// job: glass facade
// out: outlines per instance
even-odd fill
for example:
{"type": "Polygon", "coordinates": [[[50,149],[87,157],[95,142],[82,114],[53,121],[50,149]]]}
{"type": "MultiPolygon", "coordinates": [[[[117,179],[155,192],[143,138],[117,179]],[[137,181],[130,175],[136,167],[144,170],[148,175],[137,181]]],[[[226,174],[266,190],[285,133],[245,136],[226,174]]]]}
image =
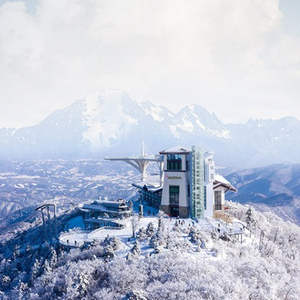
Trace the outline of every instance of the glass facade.
{"type": "Polygon", "coordinates": [[[202,219],[204,218],[205,201],[204,186],[204,163],[202,151],[200,147],[193,146],[192,151],[191,175],[191,212],[193,218],[202,219]]]}
{"type": "Polygon", "coordinates": [[[182,170],[182,156],[178,154],[168,154],[167,157],[167,170],[182,170]]]}
{"type": "Polygon", "coordinates": [[[150,191],[142,189],[139,192],[141,193],[140,198],[142,202],[146,202],[149,206],[157,208],[159,208],[160,204],[161,204],[162,190],[152,191],[150,191]]]}

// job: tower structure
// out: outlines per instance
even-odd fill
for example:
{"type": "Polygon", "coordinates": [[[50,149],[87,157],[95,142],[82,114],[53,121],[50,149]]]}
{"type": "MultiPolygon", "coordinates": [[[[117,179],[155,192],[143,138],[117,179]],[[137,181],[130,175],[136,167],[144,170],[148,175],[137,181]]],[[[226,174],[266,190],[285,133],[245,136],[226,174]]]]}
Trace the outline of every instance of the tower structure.
{"type": "Polygon", "coordinates": [[[160,208],[166,213],[170,215],[185,218],[190,216],[195,219],[201,219],[209,217],[221,218],[224,214],[225,192],[229,190],[237,191],[225,178],[218,174],[215,174],[215,164],[212,151],[203,153],[202,148],[198,146],[192,146],[192,150],[178,146],[160,152],[163,158],[163,183],[161,200],[161,204],[160,208]]]}
{"type": "Polygon", "coordinates": [[[140,172],[142,181],[144,182],[146,178],[146,171],[148,166],[150,162],[157,162],[160,172],[160,181],[162,184],[162,160],[160,156],[158,155],[150,155],[145,153],[145,146],[143,141],[142,140],[141,147],[141,153],[139,156],[121,157],[107,157],[103,158],[106,160],[115,161],[122,161],[128,163],[140,172]]]}
{"type": "Polygon", "coordinates": [[[57,225],[56,208],[56,204],[54,203],[47,203],[40,205],[35,209],[36,211],[39,210],[41,211],[43,224],[44,238],[52,244],[53,236],[53,232],[51,224],[50,208],[52,205],[53,209],[53,220],[54,238],[56,239],[58,238],[57,231],[57,225]],[[45,218],[44,209],[46,209],[46,216],[45,218]]]}
{"type": "Polygon", "coordinates": [[[190,150],[183,147],[178,146],[160,152],[163,158],[163,168],[164,172],[163,181],[163,187],[161,203],[161,209],[168,214],[174,216],[178,216],[186,219],[189,215],[190,180],[189,171],[190,150]]]}

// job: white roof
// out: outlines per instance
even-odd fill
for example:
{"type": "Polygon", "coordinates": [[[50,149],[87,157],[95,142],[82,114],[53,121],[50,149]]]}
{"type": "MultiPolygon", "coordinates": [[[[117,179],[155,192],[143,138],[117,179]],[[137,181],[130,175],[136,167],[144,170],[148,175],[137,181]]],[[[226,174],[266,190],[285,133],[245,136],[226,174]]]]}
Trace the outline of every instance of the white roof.
{"type": "Polygon", "coordinates": [[[230,182],[226,180],[223,176],[219,174],[215,174],[215,181],[222,182],[220,183],[230,184],[230,182]]]}
{"type": "Polygon", "coordinates": [[[164,150],[159,153],[161,154],[165,154],[163,153],[169,154],[167,153],[174,154],[179,154],[190,153],[191,151],[190,149],[180,146],[175,146],[175,147],[164,150]]]}
{"type": "Polygon", "coordinates": [[[222,186],[226,188],[231,191],[237,192],[237,189],[231,185],[229,181],[226,180],[223,176],[219,174],[215,174],[214,183],[214,189],[220,186],[222,186]]]}

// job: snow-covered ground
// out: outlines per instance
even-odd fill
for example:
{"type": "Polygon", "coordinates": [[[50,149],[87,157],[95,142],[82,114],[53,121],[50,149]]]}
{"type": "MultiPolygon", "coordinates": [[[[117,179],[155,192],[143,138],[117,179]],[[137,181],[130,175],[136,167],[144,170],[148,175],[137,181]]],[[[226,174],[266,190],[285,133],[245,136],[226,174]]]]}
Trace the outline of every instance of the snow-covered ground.
{"type": "MultiPolygon", "coordinates": [[[[100,228],[92,231],[86,231],[82,230],[83,226],[83,221],[80,216],[68,221],[69,225],[71,229],[66,233],[62,234],[59,239],[60,243],[65,246],[76,247],[81,247],[86,243],[90,243],[94,241],[101,241],[108,237],[117,237],[121,243],[116,255],[121,256],[126,256],[134,244],[136,240],[133,236],[133,227],[132,223],[135,222],[135,232],[138,232],[142,228],[146,229],[149,223],[152,222],[156,231],[158,227],[159,218],[151,211],[148,212],[148,207],[145,207],[146,215],[139,219],[137,215],[123,221],[125,226],[123,230],[115,229],[100,228]]],[[[183,243],[189,240],[189,233],[192,227],[193,228],[207,234],[214,232],[217,234],[235,235],[237,240],[244,243],[250,243],[251,241],[249,234],[243,223],[236,219],[235,218],[233,223],[228,223],[215,219],[210,219],[200,220],[197,222],[191,219],[187,219],[171,218],[167,216],[164,216],[163,221],[164,225],[164,229],[166,236],[170,235],[176,223],[179,224],[179,233],[177,239],[183,243]]],[[[207,244],[205,249],[199,250],[199,244],[192,244],[193,250],[192,252],[203,257],[213,257],[212,245],[207,244]]],[[[141,255],[151,255],[154,249],[149,246],[149,239],[140,241],[141,255]]],[[[218,259],[224,258],[224,254],[218,255],[218,259]]],[[[188,250],[185,255],[190,255],[188,250]]]]}

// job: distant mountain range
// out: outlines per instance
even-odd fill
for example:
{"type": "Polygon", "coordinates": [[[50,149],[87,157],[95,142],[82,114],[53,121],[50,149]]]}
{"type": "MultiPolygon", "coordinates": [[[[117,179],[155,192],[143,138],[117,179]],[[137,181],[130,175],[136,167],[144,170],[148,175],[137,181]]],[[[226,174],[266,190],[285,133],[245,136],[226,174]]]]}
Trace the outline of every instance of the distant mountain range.
{"type": "Polygon", "coordinates": [[[153,154],[166,148],[177,145],[189,147],[193,145],[201,145],[203,149],[215,152],[215,159],[218,165],[244,169],[268,165],[275,163],[300,163],[299,143],[300,131],[300,121],[292,117],[287,117],[277,120],[250,120],[244,124],[223,124],[217,117],[198,105],[188,105],[175,114],[163,106],[157,106],[149,102],[138,103],[132,100],[126,92],[111,90],[92,93],[84,99],[75,102],[67,108],[54,112],[37,125],[18,129],[6,128],[0,129],[0,159],[65,159],[88,158],[100,158],[106,155],[127,155],[138,154],[140,142],[143,139],[153,154]]]}
{"type": "Polygon", "coordinates": [[[290,220],[300,225],[300,164],[289,165],[281,164],[277,164],[260,168],[250,169],[233,173],[225,177],[238,189],[238,192],[229,194],[225,197],[232,200],[237,201],[243,204],[247,203],[262,211],[271,211],[283,218],[285,220],[290,220]]]}

